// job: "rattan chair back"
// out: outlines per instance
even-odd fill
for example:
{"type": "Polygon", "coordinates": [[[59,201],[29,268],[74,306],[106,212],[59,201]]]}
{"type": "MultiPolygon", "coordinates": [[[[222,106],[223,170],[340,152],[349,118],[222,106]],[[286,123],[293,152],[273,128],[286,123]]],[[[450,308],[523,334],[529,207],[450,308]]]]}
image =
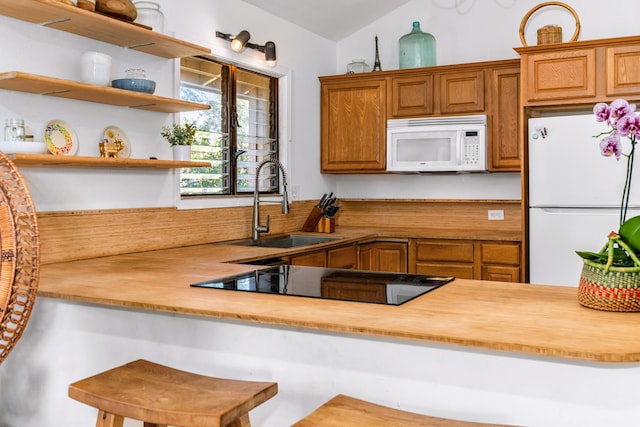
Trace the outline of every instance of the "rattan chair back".
{"type": "Polygon", "coordinates": [[[4,153],[0,152],[0,364],[4,361],[15,346],[24,331],[34,305],[39,277],[40,247],[36,212],[29,192],[22,176],[13,163],[4,153]]]}

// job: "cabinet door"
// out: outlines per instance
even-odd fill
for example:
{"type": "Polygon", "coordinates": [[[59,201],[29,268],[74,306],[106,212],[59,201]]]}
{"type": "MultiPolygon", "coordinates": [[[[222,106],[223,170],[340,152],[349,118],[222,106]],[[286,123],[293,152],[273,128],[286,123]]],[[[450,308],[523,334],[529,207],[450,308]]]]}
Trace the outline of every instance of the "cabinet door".
{"type": "Polygon", "coordinates": [[[520,244],[516,242],[480,242],[481,278],[483,280],[489,280],[515,282],[520,282],[520,244]]]}
{"type": "Polygon", "coordinates": [[[442,114],[459,113],[485,112],[484,87],[484,73],[481,69],[477,71],[445,73],[440,76],[440,110],[442,114]]]}
{"type": "Polygon", "coordinates": [[[459,278],[474,279],[474,245],[472,241],[452,241],[433,239],[413,239],[410,241],[409,256],[409,272],[421,274],[450,275],[459,278]]]}
{"type": "Polygon", "coordinates": [[[364,270],[392,272],[407,272],[407,244],[402,242],[373,242],[359,245],[358,268],[364,270]]]}
{"type": "Polygon", "coordinates": [[[409,273],[451,275],[459,278],[520,282],[520,242],[514,242],[459,240],[421,239],[411,239],[409,249],[409,273]]]}
{"type": "Polygon", "coordinates": [[[391,93],[389,97],[390,101],[390,117],[396,118],[411,117],[419,117],[433,114],[433,75],[422,75],[419,76],[391,78],[391,93]]]}
{"type": "Polygon", "coordinates": [[[338,82],[323,83],[321,91],[321,172],[351,172],[355,173],[370,172],[384,172],[386,167],[386,112],[385,105],[386,79],[357,79],[351,78],[338,82]]]}
{"type": "Polygon", "coordinates": [[[596,97],[596,48],[587,49],[565,50],[553,52],[544,52],[528,54],[523,56],[522,73],[522,80],[525,91],[525,100],[529,102],[552,100],[566,100],[596,97]]]}
{"type": "Polygon", "coordinates": [[[489,111],[488,151],[489,171],[519,171],[521,155],[520,151],[519,136],[520,125],[519,121],[520,111],[519,93],[520,71],[519,67],[493,70],[491,77],[491,99],[489,111]]]}
{"type": "Polygon", "coordinates": [[[519,267],[514,266],[492,265],[483,265],[482,270],[482,275],[481,279],[484,280],[500,281],[509,282],[520,282],[520,271],[519,267]]]}
{"type": "Polygon", "coordinates": [[[606,48],[606,95],[611,97],[620,96],[636,95],[640,93],[640,46],[635,45],[633,46],[623,46],[606,48]]]}
{"type": "Polygon", "coordinates": [[[515,265],[519,264],[520,258],[520,244],[515,242],[504,243],[496,242],[481,242],[480,246],[481,260],[484,263],[502,264],[515,265]]]}
{"type": "Polygon", "coordinates": [[[290,258],[290,264],[293,265],[303,266],[320,267],[326,267],[326,253],[323,249],[322,251],[317,251],[305,253],[297,255],[292,255],[290,258]]]}
{"type": "Polygon", "coordinates": [[[327,263],[327,267],[334,268],[355,269],[357,265],[357,246],[354,244],[336,248],[327,249],[326,253],[327,263]]]}

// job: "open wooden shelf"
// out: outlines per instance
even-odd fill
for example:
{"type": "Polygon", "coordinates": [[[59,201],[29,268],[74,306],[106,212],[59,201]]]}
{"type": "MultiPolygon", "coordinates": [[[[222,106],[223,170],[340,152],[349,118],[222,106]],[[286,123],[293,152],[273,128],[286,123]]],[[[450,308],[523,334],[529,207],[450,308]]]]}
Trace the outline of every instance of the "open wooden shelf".
{"type": "Polygon", "coordinates": [[[15,153],[7,156],[18,165],[27,166],[52,166],[75,167],[88,167],[125,168],[152,168],[165,169],[180,168],[207,167],[211,166],[211,162],[195,161],[184,161],[126,158],[109,158],[82,156],[58,156],[50,154],[27,154],[15,153]]]}
{"type": "Polygon", "coordinates": [[[0,0],[0,14],[25,21],[45,26],[127,48],[166,58],[176,58],[211,53],[210,49],[173,38],[157,32],[113,18],[62,3],[56,0],[0,0]]]}
{"type": "Polygon", "coordinates": [[[104,86],[100,86],[15,71],[0,73],[0,89],[10,90],[79,100],[151,111],[169,113],[175,113],[187,111],[208,110],[211,106],[181,100],[104,86]]]}

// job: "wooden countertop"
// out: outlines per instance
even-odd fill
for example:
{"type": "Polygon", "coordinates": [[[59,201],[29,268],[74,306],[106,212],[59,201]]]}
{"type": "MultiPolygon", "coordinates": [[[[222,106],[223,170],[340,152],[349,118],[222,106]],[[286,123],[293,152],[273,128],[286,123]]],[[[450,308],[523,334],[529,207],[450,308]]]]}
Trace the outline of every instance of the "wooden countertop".
{"type": "MultiPolygon", "coordinates": [[[[244,259],[255,259],[281,253],[283,250],[210,244],[46,265],[41,266],[39,296],[106,305],[268,324],[315,330],[457,345],[476,348],[603,362],[640,362],[640,313],[617,313],[603,312],[582,307],[577,303],[576,288],[459,279],[428,294],[399,306],[314,299],[310,298],[190,288],[191,283],[253,270],[252,266],[223,262],[244,259]]],[[[345,235],[347,241],[354,240],[356,235],[345,235]]]]}

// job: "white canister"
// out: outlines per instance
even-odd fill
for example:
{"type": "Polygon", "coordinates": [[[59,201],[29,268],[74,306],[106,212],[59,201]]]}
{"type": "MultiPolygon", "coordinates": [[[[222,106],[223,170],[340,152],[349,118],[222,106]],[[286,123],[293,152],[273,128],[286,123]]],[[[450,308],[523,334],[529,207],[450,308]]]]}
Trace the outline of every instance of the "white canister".
{"type": "Polygon", "coordinates": [[[111,80],[111,74],[112,60],[111,56],[99,52],[89,51],[83,54],[81,58],[81,80],[86,83],[97,85],[108,86],[111,80]]]}

